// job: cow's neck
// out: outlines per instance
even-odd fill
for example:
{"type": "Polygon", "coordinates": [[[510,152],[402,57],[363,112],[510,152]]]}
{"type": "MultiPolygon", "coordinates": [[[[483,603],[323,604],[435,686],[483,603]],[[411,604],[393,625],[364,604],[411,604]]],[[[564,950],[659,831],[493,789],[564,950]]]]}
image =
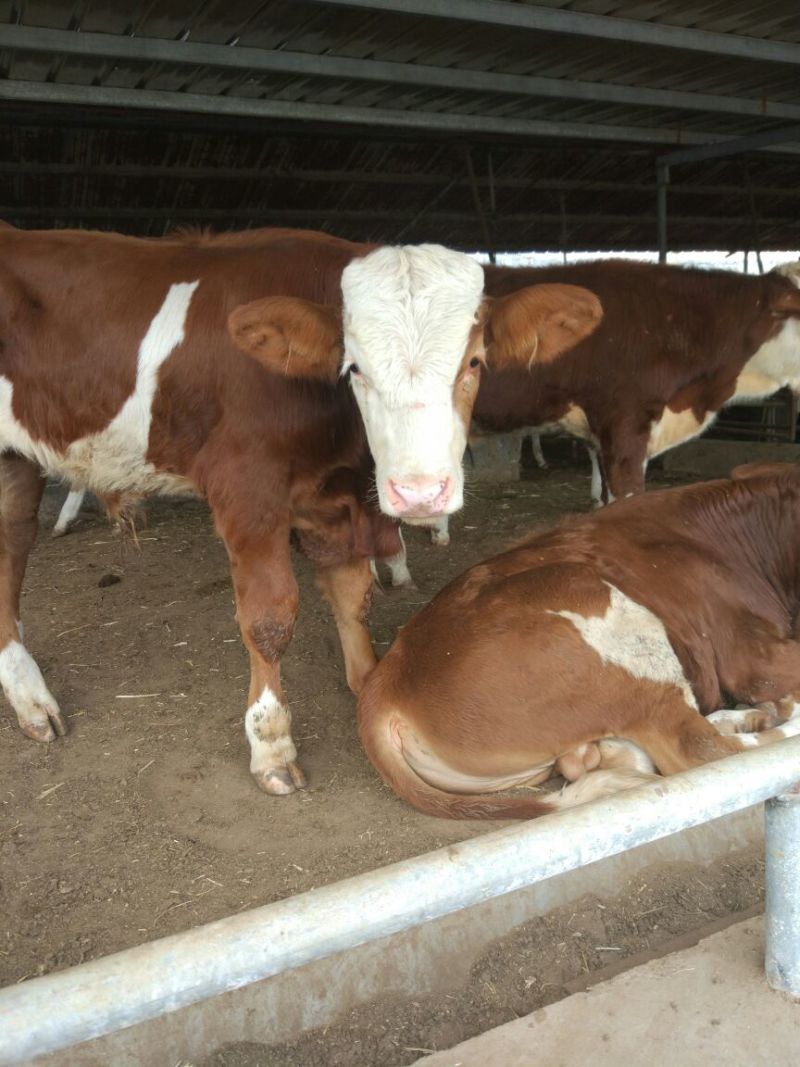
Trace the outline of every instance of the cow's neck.
{"type": "Polygon", "coordinates": [[[777,333],[762,344],[745,365],[737,380],[732,402],[743,402],[768,396],[786,385],[795,393],[800,393],[800,376],[797,369],[800,362],[800,319],[790,317],[785,320],[777,333]]]}

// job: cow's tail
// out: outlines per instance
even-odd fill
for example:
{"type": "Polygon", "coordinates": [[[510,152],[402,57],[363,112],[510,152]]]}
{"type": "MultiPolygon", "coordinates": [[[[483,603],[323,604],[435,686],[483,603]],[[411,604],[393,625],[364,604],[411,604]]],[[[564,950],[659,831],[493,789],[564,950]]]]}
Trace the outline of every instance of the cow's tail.
{"type": "Polygon", "coordinates": [[[437,817],[464,819],[527,819],[549,814],[589,802],[622,790],[635,787],[653,779],[651,775],[628,769],[591,771],[559,791],[543,794],[520,790],[514,793],[501,795],[491,793],[471,794],[450,793],[430,784],[417,773],[404,756],[397,726],[402,720],[402,713],[373,704],[368,693],[363,693],[359,705],[359,732],[367,755],[383,779],[400,797],[419,810],[437,817]]]}

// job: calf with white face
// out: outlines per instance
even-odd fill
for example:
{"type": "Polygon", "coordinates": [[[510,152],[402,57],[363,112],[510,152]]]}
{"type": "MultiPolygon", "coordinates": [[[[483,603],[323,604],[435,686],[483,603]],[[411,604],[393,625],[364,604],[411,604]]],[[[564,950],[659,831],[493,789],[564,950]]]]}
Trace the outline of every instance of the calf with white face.
{"type": "Polygon", "coordinates": [[[228,324],[236,345],[271,369],[297,378],[335,379],[348,374],[375,462],[378,498],[382,512],[412,523],[424,523],[459,510],[463,504],[462,458],[481,369],[552,360],[590,334],[602,318],[601,304],[591,292],[571,285],[537,285],[495,299],[483,296],[483,269],[472,257],[434,245],[381,248],[351,262],[342,272],[342,310],[289,297],[269,297],[235,309],[228,324]]]}

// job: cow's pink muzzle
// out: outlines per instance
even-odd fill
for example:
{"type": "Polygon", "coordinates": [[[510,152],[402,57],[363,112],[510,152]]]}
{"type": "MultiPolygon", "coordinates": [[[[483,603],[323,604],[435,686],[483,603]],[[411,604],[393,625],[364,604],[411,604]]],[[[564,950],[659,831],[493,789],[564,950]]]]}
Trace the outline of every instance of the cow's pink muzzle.
{"type": "Polygon", "coordinates": [[[389,502],[399,516],[406,518],[425,518],[444,514],[452,493],[453,483],[450,477],[434,477],[415,475],[398,480],[388,479],[386,486],[386,495],[389,502]]]}

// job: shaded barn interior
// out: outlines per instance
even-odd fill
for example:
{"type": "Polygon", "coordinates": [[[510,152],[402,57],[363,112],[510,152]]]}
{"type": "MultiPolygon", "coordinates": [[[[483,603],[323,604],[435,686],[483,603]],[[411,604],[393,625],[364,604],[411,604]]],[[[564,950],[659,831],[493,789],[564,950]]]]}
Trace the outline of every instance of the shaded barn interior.
{"type": "Polygon", "coordinates": [[[335,0],[184,0],[180,2],[100,3],[96,0],[5,0],[0,6],[0,97],[4,104],[0,146],[0,216],[16,225],[93,227],[156,236],[183,224],[231,228],[283,224],[384,241],[438,241],[469,250],[655,249],[658,165],[669,153],[734,141],[719,158],[688,159],[671,167],[667,201],[669,249],[781,249],[797,247],[799,233],[800,13],[792,0],[753,5],[745,0],[590,0],[531,4],[506,0],[381,0],[371,3],[335,0]]]}

